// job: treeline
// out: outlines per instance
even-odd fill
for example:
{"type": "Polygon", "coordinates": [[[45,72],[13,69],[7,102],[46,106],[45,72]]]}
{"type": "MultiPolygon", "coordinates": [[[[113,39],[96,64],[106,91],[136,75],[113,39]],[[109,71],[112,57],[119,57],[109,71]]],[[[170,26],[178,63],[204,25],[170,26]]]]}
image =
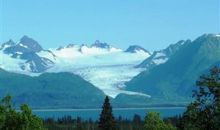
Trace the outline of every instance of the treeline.
{"type": "Polygon", "coordinates": [[[43,121],[38,117],[32,114],[32,112],[28,105],[21,105],[20,111],[16,111],[13,107],[11,101],[11,97],[7,96],[0,101],[0,130],[58,130],[220,130],[220,68],[215,67],[211,69],[209,74],[200,76],[200,77],[196,83],[197,88],[194,89],[193,93],[194,101],[188,106],[186,111],[180,116],[170,117],[172,118],[161,119],[159,113],[151,112],[147,113],[144,120],[142,121],[139,115],[134,115],[133,120],[126,120],[121,117],[115,119],[112,112],[112,108],[108,97],[106,97],[102,107],[102,112],[100,113],[100,117],[98,121],[94,121],[90,120],[86,121],[78,117],[77,119],[72,119],[72,117],[68,116],[55,120],[51,118],[47,119],[43,121]]]}
{"type": "MultiPolygon", "coordinates": [[[[168,127],[171,130],[173,129],[174,130],[175,128],[180,130],[181,125],[180,120],[182,117],[183,116],[179,115],[172,117],[161,119],[160,118],[158,113],[152,112],[148,114],[149,115],[145,118],[146,120],[147,121],[142,120],[140,115],[135,114],[133,117],[133,119],[123,119],[120,115],[119,117],[115,119],[116,127],[116,129],[114,130],[148,130],[144,127],[147,126],[144,124],[148,124],[150,123],[153,125],[147,125],[150,127],[154,126],[154,127],[158,127],[162,124],[163,127],[163,124],[169,124],[168,127]],[[158,125],[155,125],[155,122],[158,122],[158,125]],[[156,121],[154,122],[150,121],[152,120],[156,121]],[[169,127],[169,125],[173,125],[169,127]]],[[[70,116],[64,116],[62,117],[57,119],[51,118],[45,119],[44,122],[44,126],[49,130],[99,130],[99,121],[93,121],[92,119],[86,120],[84,120],[79,117],[78,117],[75,119],[70,116]]],[[[152,130],[156,130],[156,128],[155,129],[152,130]]]]}
{"type": "MultiPolygon", "coordinates": [[[[50,118],[44,120],[44,124],[47,129],[50,130],[99,130],[99,121],[93,121],[92,119],[86,120],[84,120],[79,117],[78,117],[75,119],[74,119],[70,116],[64,116],[64,117],[56,119],[50,118]]],[[[115,119],[116,126],[115,130],[144,130],[144,123],[139,115],[134,115],[134,116],[133,120],[123,119],[121,118],[123,117],[119,117],[115,119]]]]}

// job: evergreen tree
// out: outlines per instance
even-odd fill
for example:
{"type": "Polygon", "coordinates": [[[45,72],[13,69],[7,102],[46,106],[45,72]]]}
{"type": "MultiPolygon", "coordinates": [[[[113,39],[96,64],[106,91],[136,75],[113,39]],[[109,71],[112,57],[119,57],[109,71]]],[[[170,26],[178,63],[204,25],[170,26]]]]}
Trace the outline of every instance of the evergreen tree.
{"type": "Polygon", "coordinates": [[[115,130],[116,128],[116,126],[114,118],[112,111],[112,109],[108,96],[106,96],[102,109],[102,110],[99,121],[99,126],[100,130],[115,130]]]}
{"type": "Polygon", "coordinates": [[[142,123],[141,122],[141,117],[139,115],[135,114],[133,118],[133,123],[138,124],[142,123]]]}
{"type": "Polygon", "coordinates": [[[132,121],[132,126],[133,128],[131,129],[136,130],[142,130],[142,128],[140,127],[142,124],[141,117],[139,115],[135,114],[132,121]]]}
{"type": "Polygon", "coordinates": [[[220,130],[220,68],[215,67],[210,70],[210,74],[201,76],[197,82],[196,81],[197,87],[198,88],[194,91],[193,96],[195,99],[195,101],[189,105],[186,112],[184,113],[179,125],[180,129],[189,130],[220,130]]]}
{"type": "Polygon", "coordinates": [[[83,128],[82,121],[80,117],[77,117],[76,122],[76,129],[79,130],[83,130],[83,128]]]}

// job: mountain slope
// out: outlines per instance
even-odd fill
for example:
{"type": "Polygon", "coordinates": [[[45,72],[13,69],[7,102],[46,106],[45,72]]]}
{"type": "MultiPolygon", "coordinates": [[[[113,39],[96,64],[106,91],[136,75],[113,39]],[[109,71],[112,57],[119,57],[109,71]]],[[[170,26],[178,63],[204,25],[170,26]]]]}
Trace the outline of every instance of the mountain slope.
{"type": "Polygon", "coordinates": [[[54,64],[53,61],[49,59],[44,57],[40,57],[37,53],[42,52],[48,53],[50,55],[54,56],[51,52],[44,50],[43,49],[38,43],[38,42],[26,36],[23,36],[18,43],[16,43],[11,40],[2,44],[0,48],[0,53],[2,57],[1,61],[2,60],[5,60],[5,63],[0,66],[0,67],[10,71],[18,71],[22,72],[22,71],[27,73],[30,72],[35,73],[39,73],[43,72],[49,68],[54,64]],[[14,60],[16,64],[15,68],[10,68],[10,65],[6,64],[9,58],[11,62],[12,61],[14,60]],[[19,61],[18,63],[15,61],[19,61]]]}
{"type": "Polygon", "coordinates": [[[22,103],[27,103],[34,108],[72,108],[99,107],[104,99],[104,93],[85,80],[78,76],[70,73],[46,73],[41,75],[37,77],[32,77],[25,75],[10,73],[1,69],[0,70],[0,94],[2,98],[5,94],[9,94],[14,97],[15,105],[18,106],[22,103]]]}
{"type": "Polygon", "coordinates": [[[125,52],[136,53],[148,53],[150,56],[150,54],[147,50],[140,46],[136,45],[132,45],[128,47],[125,51],[125,52]]]}
{"type": "Polygon", "coordinates": [[[187,98],[191,97],[191,92],[196,80],[204,71],[208,69],[217,62],[220,61],[220,38],[216,35],[208,34],[210,35],[204,35],[198,38],[192,42],[187,44],[183,44],[183,46],[174,54],[170,58],[166,63],[157,66],[153,68],[148,71],[143,72],[131,80],[130,82],[126,83],[127,90],[133,91],[137,91],[145,93],[151,95],[152,100],[159,101],[160,100],[170,102],[177,101],[187,101],[187,98]]]}
{"type": "Polygon", "coordinates": [[[182,45],[190,43],[190,40],[185,41],[183,40],[180,41],[174,44],[169,45],[167,48],[159,51],[154,51],[153,54],[146,59],[140,64],[135,67],[142,68],[146,68],[148,70],[160,64],[163,64],[164,63],[174,54],[182,47],[182,45]]]}

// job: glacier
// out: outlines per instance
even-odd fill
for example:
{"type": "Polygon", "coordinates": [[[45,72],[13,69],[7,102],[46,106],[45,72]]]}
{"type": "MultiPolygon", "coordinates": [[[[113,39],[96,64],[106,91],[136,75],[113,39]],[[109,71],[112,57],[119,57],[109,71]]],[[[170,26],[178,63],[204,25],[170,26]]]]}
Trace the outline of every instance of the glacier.
{"type": "MultiPolygon", "coordinates": [[[[65,48],[60,50],[56,50],[50,49],[57,57],[53,62],[55,63],[54,67],[47,70],[47,72],[71,72],[79,75],[103,91],[107,95],[114,97],[121,93],[132,95],[133,94],[149,96],[149,95],[134,92],[124,91],[124,83],[130,80],[144,70],[143,68],[136,68],[135,66],[140,63],[150,55],[144,52],[130,53],[117,49],[110,49],[115,51],[100,50],[96,48],[92,48],[89,52],[96,52],[94,53],[83,53],[79,53],[77,47],[73,48],[65,48]]],[[[43,57],[48,57],[50,56],[40,55],[43,57]]]]}
{"type": "Polygon", "coordinates": [[[119,94],[139,95],[144,96],[150,97],[151,96],[146,94],[135,92],[125,91],[125,85],[123,85],[141,72],[145,70],[144,68],[140,68],[134,67],[151,55],[148,51],[141,47],[135,45],[131,46],[125,51],[122,49],[111,46],[106,43],[102,43],[98,41],[91,45],[81,44],[83,45],[75,44],[70,44],[64,47],[54,48],[44,50],[37,42],[30,38],[25,35],[19,42],[15,43],[13,41],[9,41],[3,44],[2,45],[0,51],[0,68],[4,69],[7,71],[24,74],[32,76],[38,76],[43,73],[50,72],[54,73],[61,72],[70,72],[76,74],[80,76],[91,83],[95,86],[102,90],[105,94],[114,98],[119,94]],[[42,71],[37,70],[37,65],[42,65],[46,69],[42,71]],[[15,50],[10,50],[10,53],[4,53],[8,48],[12,48],[15,50]],[[30,55],[34,55],[36,59],[31,59],[30,55]],[[22,57],[27,57],[30,59],[22,59],[22,57]],[[32,47],[33,45],[38,47],[41,49],[36,48],[32,47]],[[32,53],[27,53],[29,51],[32,53]]]}

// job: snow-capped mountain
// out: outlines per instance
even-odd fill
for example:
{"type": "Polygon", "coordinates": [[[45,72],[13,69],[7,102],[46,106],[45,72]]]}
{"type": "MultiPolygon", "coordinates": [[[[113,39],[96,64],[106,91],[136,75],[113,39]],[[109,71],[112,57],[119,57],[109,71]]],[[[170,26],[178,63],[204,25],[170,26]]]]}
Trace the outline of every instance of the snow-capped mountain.
{"type": "Polygon", "coordinates": [[[112,47],[106,43],[103,43],[98,40],[96,40],[94,44],[91,45],[91,47],[101,48],[106,49],[110,49],[112,47]]]}
{"type": "Polygon", "coordinates": [[[39,52],[43,52],[48,53],[53,56],[52,52],[51,52],[44,50],[43,49],[36,41],[26,36],[25,36],[21,38],[21,40],[17,43],[16,43],[11,40],[10,40],[7,42],[2,44],[1,47],[0,52],[2,57],[2,61],[1,68],[11,71],[15,71],[39,73],[43,72],[49,68],[54,64],[52,60],[49,59],[44,57],[40,57],[37,53],[39,52]],[[12,65],[15,67],[10,67],[12,63],[7,61],[13,61],[13,60],[16,62],[12,65]]]}
{"type": "Polygon", "coordinates": [[[16,44],[14,41],[10,40],[9,41],[4,43],[0,46],[0,50],[1,50],[14,45],[16,44]]]}
{"type": "Polygon", "coordinates": [[[106,43],[101,43],[100,41],[96,40],[94,44],[90,45],[91,46],[84,44],[80,45],[76,44],[70,44],[64,47],[60,47],[56,49],[50,49],[55,55],[61,58],[67,59],[83,57],[88,56],[94,56],[106,54],[112,54],[114,52],[121,52],[124,50],[116,48],[111,46],[106,43]]]}
{"type": "Polygon", "coordinates": [[[150,53],[141,47],[137,46],[132,48],[127,51],[112,46],[106,43],[103,43],[97,40],[93,44],[89,45],[83,44],[70,44],[66,46],[55,49],[44,50],[36,41],[26,36],[24,36],[17,44],[12,41],[3,44],[0,51],[0,55],[3,59],[0,63],[0,67],[8,71],[9,71],[31,75],[38,75],[45,72],[71,72],[79,75],[97,87],[104,91],[104,93],[110,96],[114,97],[121,93],[136,94],[140,94],[134,92],[124,91],[124,83],[128,81],[135,76],[140,73],[144,69],[133,67],[139,64],[145,59],[150,56],[150,53]]]}
{"type": "Polygon", "coordinates": [[[151,53],[147,51],[147,50],[140,46],[136,45],[131,45],[133,46],[129,46],[125,51],[125,52],[136,53],[146,53],[150,54],[151,53]]]}
{"type": "Polygon", "coordinates": [[[185,40],[181,40],[177,42],[177,43],[169,45],[168,47],[162,50],[158,51],[154,51],[152,55],[146,59],[140,64],[136,66],[136,67],[149,69],[160,64],[162,64],[166,62],[170,57],[182,47],[182,45],[190,43],[192,41],[188,40],[184,41],[185,40]]]}

